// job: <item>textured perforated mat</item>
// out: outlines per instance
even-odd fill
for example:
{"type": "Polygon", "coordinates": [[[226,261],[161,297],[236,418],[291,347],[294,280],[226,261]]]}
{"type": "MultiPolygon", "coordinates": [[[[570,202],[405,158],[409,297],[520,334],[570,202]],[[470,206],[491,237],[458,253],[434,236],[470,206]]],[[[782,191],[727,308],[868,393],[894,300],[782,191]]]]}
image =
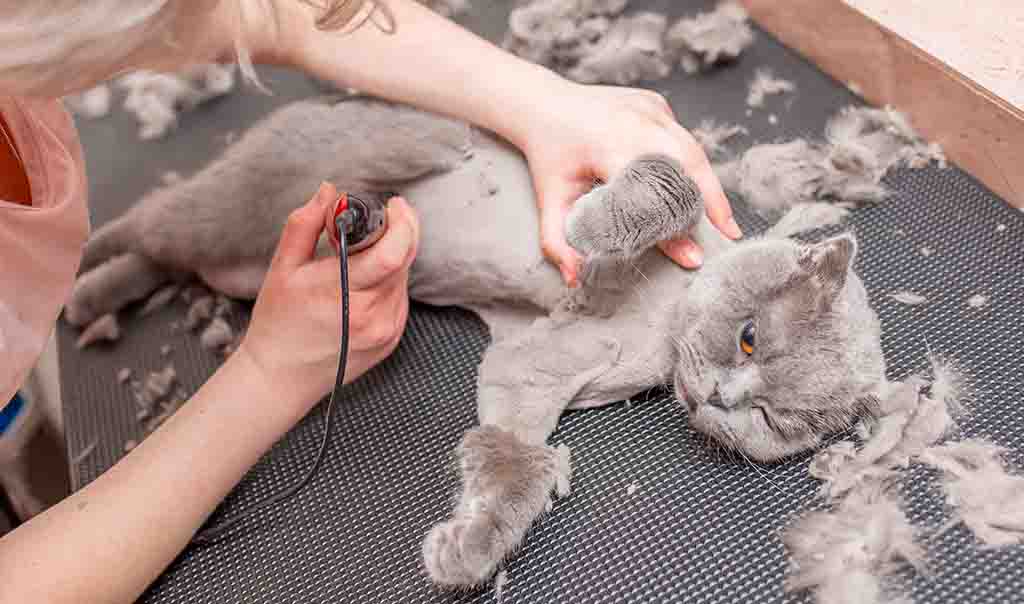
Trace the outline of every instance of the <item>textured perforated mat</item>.
{"type": "MultiPolygon", "coordinates": [[[[430,525],[446,517],[457,482],[450,455],[465,429],[474,424],[475,367],[488,340],[484,326],[465,311],[416,306],[398,353],[346,392],[322,471],[297,497],[241,525],[233,536],[208,548],[187,550],[143,598],[160,604],[335,602],[412,604],[497,601],[493,588],[455,595],[431,589],[419,565],[420,541],[430,525]]],[[[689,428],[682,408],[665,391],[654,391],[631,402],[565,415],[553,440],[573,449],[573,495],[558,502],[507,565],[504,603],[588,602],[762,602],[801,601],[781,591],[787,562],[777,532],[811,502],[816,483],[806,475],[806,457],[766,468],[717,455],[689,428]]],[[[985,435],[1014,450],[1010,460],[1024,466],[1024,377],[1019,356],[1024,316],[1024,217],[960,171],[932,169],[894,172],[887,180],[896,193],[884,206],[856,211],[852,224],[862,243],[858,266],[884,325],[884,347],[893,377],[924,367],[927,348],[959,359],[981,392],[962,428],[966,435],[985,435]],[[927,295],[928,304],[907,308],[886,296],[901,288],[927,295]],[[966,301],[976,293],[987,297],[987,305],[974,309],[966,301]]],[[[144,319],[126,319],[129,334],[119,345],[76,352],[71,330],[61,329],[61,364],[69,448],[73,455],[96,440],[100,446],[72,472],[77,488],[115,463],[126,440],[138,437],[130,397],[113,379],[120,366],[153,370],[172,360],[188,387],[196,387],[216,365],[191,336],[171,336],[168,325],[181,308],[144,319]],[[169,359],[158,352],[164,342],[176,347],[169,359]]],[[[706,117],[745,124],[752,134],[738,143],[801,135],[820,136],[826,118],[855,99],[842,87],[761,32],[757,42],[739,64],[697,79],[678,75],[652,86],[668,95],[682,122],[693,126],[706,117]],[[797,94],[767,99],[765,108],[746,116],[746,88],[755,68],[762,65],[797,83],[797,94]]],[[[187,118],[181,132],[166,142],[113,146],[113,136],[134,137],[127,120],[83,124],[99,220],[122,211],[165,170],[190,171],[208,158],[194,149],[219,150],[219,137],[275,104],[308,92],[301,78],[279,73],[272,78],[278,97],[237,96],[187,118]]],[[[929,576],[902,575],[916,603],[998,603],[1023,601],[1024,550],[982,551],[963,528],[957,528],[930,542],[929,576]]],[[[290,484],[308,467],[321,434],[318,412],[299,424],[245,479],[218,512],[239,510],[290,484]]],[[[901,484],[911,519],[929,527],[947,518],[933,472],[916,469],[901,484]]],[[[492,37],[504,30],[504,9],[481,6],[465,22],[492,37]]],[[[634,2],[679,16],[708,4],[664,2],[634,2]]],[[[753,232],[764,226],[737,203],[742,225],[753,232]]]]}

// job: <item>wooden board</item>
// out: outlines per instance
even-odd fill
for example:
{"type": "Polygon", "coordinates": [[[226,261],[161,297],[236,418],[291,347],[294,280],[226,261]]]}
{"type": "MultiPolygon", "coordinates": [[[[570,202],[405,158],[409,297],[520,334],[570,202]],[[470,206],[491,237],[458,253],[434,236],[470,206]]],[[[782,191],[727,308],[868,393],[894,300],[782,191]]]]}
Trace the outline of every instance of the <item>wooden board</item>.
{"type": "Polygon", "coordinates": [[[1019,168],[1024,152],[1024,113],[950,67],[840,0],[741,0],[756,23],[805,56],[834,78],[854,87],[868,102],[879,106],[890,105],[907,114],[915,127],[929,140],[939,143],[953,163],[982,182],[1013,206],[1024,208],[1024,170],[1019,168]]]}

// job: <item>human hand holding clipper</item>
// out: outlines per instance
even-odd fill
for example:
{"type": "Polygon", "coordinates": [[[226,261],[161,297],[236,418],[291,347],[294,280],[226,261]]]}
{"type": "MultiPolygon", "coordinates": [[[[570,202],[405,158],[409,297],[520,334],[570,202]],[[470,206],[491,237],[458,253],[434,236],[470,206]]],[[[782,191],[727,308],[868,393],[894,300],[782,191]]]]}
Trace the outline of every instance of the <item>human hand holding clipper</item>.
{"type": "Polygon", "coordinates": [[[281,400],[301,400],[304,405],[294,410],[296,422],[328,392],[333,392],[325,413],[324,435],[319,451],[306,476],[291,487],[204,530],[197,534],[196,543],[212,542],[240,520],[265,507],[274,505],[300,490],[317,471],[328,441],[332,408],[343,384],[350,383],[389,355],[398,344],[408,315],[408,276],[419,238],[419,224],[413,209],[399,196],[386,201],[383,196],[339,194],[332,185],[324,183],[311,201],[290,215],[253,312],[252,322],[236,354],[247,356],[259,369],[269,389],[290,393],[281,400]],[[315,258],[315,247],[324,229],[341,258],[315,258]]]}

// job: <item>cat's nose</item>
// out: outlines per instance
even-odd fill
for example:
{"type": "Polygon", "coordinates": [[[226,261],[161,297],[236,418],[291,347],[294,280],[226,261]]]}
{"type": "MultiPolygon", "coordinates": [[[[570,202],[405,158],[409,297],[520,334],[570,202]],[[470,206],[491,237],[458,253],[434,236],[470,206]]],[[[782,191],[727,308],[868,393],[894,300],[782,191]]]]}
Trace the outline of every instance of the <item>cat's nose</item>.
{"type": "Polygon", "coordinates": [[[725,410],[729,410],[730,406],[723,398],[717,384],[716,384],[711,393],[707,398],[705,402],[710,405],[725,410]]]}

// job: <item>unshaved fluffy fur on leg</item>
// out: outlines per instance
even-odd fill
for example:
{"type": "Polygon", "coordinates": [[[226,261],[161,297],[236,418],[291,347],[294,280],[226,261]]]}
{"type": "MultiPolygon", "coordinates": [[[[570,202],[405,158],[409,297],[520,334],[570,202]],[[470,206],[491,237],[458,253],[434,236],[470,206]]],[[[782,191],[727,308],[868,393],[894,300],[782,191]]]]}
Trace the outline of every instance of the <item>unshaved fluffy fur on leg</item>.
{"type": "Polygon", "coordinates": [[[484,425],[467,432],[457,452],[462,482],[462,492],[452,518],[435,526],[424,541],[423,558],[431,579],[440,586],[453,587],[477,585],[489,579],[496,570],[499,563],[519,545],[534,520],[544,512],[552,493],[568,482],[568,449],[526,444],[513,434],[494,425],[484,425]]]}

